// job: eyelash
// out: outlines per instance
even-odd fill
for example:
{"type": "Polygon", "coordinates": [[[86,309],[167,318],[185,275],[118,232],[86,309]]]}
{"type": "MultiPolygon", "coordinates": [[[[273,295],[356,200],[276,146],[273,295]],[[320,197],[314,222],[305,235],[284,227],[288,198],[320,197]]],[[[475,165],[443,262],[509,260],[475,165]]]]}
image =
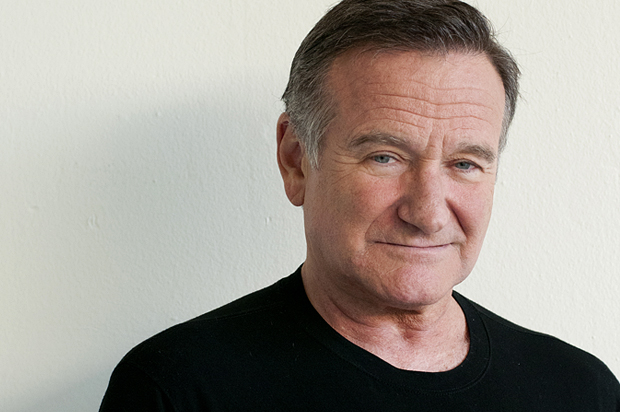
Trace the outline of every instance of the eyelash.
{"type": "Polygon", "coordinates": [[[455,161],[454,165],[457,166],[460,164],[466,164],[470,166],[468,169],[462,169],[458,167],[457,168],[457,169],[467,171],[471,170],[475,168],[479,168],[479,166],[472,162],[465,160],[460,160],[456,162],[455,161]]]}
{"type": "MultiPolygon", "coordinates": [[[[465,173],[471,173],[477,170],[483,169],[477,164],[469,160],[458,160],[453,162],[453,167],[465,173]],[[463,169],[456,166],[460,164],[463,165],[465,164],[470,166],[469,168],[463,169]]],[[[390,164],[398,160],[396,156],[386,153],[380,153],[376,154],[373,154],[368,158],[375,163],[382,166],[390,164]],[[382,162],[377,159],[382,158],[387,161],[382,162]]]]}
{"type": "Polygon", "coordinates": [[[397,159],[393,156],[388,154],[375,154],[370,157],[374,162],[384,165],[390,163],[390,160],[395,160],[397,159]],[[388,161],[386,162],[381,162],[377,160],[379,158],[384,158],[388,161]]]}

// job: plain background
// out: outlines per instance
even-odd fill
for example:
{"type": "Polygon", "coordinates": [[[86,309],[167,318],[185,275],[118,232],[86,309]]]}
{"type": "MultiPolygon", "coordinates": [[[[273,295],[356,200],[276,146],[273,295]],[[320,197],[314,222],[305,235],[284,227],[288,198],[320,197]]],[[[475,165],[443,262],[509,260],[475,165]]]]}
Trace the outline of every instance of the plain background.
{"type": "MultiPolygon", "coordinates": [[[[305,252],[301,211],[287,203],[275,162],[275,126],[291,60],[300,41],[330,5],[333,0],[230,0],[0,1],[0,410],[7,412],[57,412],[97,410],[113,367],[132,346],[164,328],[200,314],[289,274],[303,261],[305,252]]],[[[496,191],[494,215],[483,252],[472,275],[457,289],[495,312],[527,327],[551,333],[599,356],[619,376],[620,295],[620,61],[620,3],[616,0],[473,0],[497,26],[501,41],[512,50],[523,70],[522,97],[501,164],[496,191]]]]}

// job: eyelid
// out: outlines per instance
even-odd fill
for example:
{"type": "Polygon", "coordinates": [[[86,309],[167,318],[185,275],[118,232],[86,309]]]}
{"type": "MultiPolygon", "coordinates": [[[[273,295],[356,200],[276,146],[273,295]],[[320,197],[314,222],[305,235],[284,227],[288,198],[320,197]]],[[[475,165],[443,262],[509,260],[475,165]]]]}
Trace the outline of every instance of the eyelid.
{"type": "Polygon", "coordinates": [[[458,169],[466,172],[470,172],[474,170],[478,170],[482,171],[486,170],[477,162],[473,161],[469,159],[457,159],[452,162],[453,167],[454,166],[455,166],[459,163],[467,163],[471,165],[473,167],[470,169],[458,169]]]}
{"type": "Polygon", "coordinates": [[[402,157],[395,153],[391,151],[390,151],[380,150],[382,151],[378,151],[370,153],[367,157],[367,158],[372,159],[379,156],[383,156],[388,157],[396,161],[402,161],[403,159],[402,157]]]}

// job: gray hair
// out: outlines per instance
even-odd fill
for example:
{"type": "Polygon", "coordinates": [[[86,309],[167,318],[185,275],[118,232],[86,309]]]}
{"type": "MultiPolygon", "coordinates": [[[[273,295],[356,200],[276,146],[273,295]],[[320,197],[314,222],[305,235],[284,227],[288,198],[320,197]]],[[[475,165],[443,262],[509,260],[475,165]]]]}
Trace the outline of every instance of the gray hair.
{"type": "Polygon", "coordinates": [[[501,78],[505,93],[505,109],[499,145],[499,153],[505,147],[508,128],[514,116],[518,94],[519,69],[511,53],[497,42],[491,23],[477,9],[461,1],[449,0],[343,0],[326,13],[303,40],[293,60],[288,84],[282,98],[291,123],[306,152],[311,165],[317,168],[324,133],[336,114],[334,98],[327,89],[326,81],[329,70],[337,57],[350,50],[361,48],[377,51],[415,51],[443,55],[453,52],[481,53],[487,56],[501,78]]]}

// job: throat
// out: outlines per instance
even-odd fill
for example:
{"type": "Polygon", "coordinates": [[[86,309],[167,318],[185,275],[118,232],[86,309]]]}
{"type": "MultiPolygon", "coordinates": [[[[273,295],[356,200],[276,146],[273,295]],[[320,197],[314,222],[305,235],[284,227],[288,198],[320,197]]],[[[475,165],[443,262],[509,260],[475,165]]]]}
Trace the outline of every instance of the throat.
{"type": "Polygon", "coordinates": [[[399,369],[423,372],[443,372],[451,370],[460,365],[466,358],[469,351],[470,341],[466,325],[465,330],[458,336],[446,336],[442,338],[438,337],[427,341],[420,339],[384,339],[380,342],[372,339],[361,340],[351,337],[343,336],[353,343],[380,358],[391,365],[399,369]]]}
{"type": "Polygon", "coordinates": [[[350,342],[380,358],[387,363],[399,369],[424,372],[443,372],[456,368],[465,360],[470,348],[470,338],[465,316],[460,306],[449,292],[436,303],[421,306],[417,309],[402,309],[380,305],[375,301],[365,301],[347,293],[338,293],[342,288],[329,288],[327,282],[317,282],[309,276],[303,276],[304,287],[311,304],[319,314],[333,329],[350,342]]]}
{"type": "Polygon", "coordinates": [[[324,320],[345,339],[378,357],[396,368],[407,370],[425,372],[443,372],[456,368],[466,359],[470,346],[470,338],[465,315],[456,301],[450,296],[446,307],[436,313],[394,313],[374,314],[367,316],[359,312],[349,312],[344,308],[333,304],[328,310],[315,307],[324,320]]]}
{"type": "Polygon", "coordinates": [[[425,372],[444,372],[455,368],[463,362],[469,353],[470,343],[469,333],[464,315],[456,303],[459,312],[453,317],[446,314],[446,319],[438,320],[436,324],[429,328],[421,330],[407,322],[405,327],[401,324],[373,328],[347,329],[340,334],[351,342],[380,358],[396,368],[407,370],[425,372]]]}

